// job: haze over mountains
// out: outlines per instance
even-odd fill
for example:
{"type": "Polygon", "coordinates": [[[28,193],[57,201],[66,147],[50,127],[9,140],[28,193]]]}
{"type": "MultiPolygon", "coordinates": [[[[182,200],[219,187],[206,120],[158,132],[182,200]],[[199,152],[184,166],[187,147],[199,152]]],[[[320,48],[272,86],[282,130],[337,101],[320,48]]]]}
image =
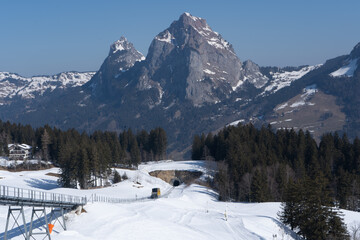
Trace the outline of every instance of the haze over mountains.
{"type": "Polygon", "coordinates": [[[0,72],[0,116],[2,120],[26,123],[36,126],[47,124],[63,128],[73,127],[90,132],[98,129],[116,131],[121,131],[125,128],[140,129],[148,129],[160,126],[167,131],[171,151],[179,157],[188,150],[194,134],[205,133],[217,130],[230,123],[249,122],[259,125],[271,123],[274,128],[288,127],[303,128],[310,131],[317,137],[327,131],[344,131],[353,137],[360,132],[360,98],[357,93],[360,89],[360,43],[356,46],[350,54],[329,60],[324,65],[280,68],[276,67],[260,67],[250,60],[242,62],[236,54],[231,44],[209,26],[204,19],[184,13],[166,29],[158,34],[151,43],[146,58],[124,37],[112,44],[108,56],[97,73],[64,73],[51,77],[26,79],[14,74],[0,72]]]}

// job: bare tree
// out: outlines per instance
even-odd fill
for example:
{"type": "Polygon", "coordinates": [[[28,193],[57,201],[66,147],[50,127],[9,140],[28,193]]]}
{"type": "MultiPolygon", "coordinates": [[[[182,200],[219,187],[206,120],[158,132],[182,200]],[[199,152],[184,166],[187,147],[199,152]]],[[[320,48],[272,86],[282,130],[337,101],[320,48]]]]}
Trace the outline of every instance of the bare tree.
{"type": "Polygon", "coordinates": [[[350,227],[350,232],[351,240],[360,240],[360,222],[353,222],[351,226],[350,227]]]}

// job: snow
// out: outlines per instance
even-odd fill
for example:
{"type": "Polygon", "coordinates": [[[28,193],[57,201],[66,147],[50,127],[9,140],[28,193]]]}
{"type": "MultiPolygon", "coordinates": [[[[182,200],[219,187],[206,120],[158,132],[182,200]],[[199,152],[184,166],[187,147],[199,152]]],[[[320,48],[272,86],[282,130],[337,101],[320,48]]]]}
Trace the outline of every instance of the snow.
{"type": "MultiPolygon", "coordinates": [[[[24,144],[18,144],[19,147],[23,149],[27,149],[28,150],[32,148],[30,145],[24,144]]],[[[8,148],[10,148],[15,144],[8,144],[8,148]]]]}
{"type": "MultiPolygon", "coordinates": [[[[173,189],[168,196],[155,200],[122,204],[115,204],[96,202],[89,202],[85,207],[86,212],[79,215],[67,213],[67,232],[56,224],[51,237],[55,240],[92,240],[132,239],[164,240],[171,239],[178,240],[186,239],[193,240],[206,239],[213,240],[218,239],[251,240],[255,239],[272,240],[275,233],[279,239],[295,239],[294,233],[278,221],[277,213],[280,209],[280,203],[227,203],[218,201],[216,192],[196,184],[191,184],[190,186],[182,185],[173,189]]],[[[122,174],[126,172],[129,179],[106,188],[86,190],[66,189],[58,186],[57,178],[46,174],[51,173],[58,173],[59,169],[55,168],[37,171],[12,172],[0,171],[0,184],[38,190],[82,196],[94,194],[124,198],[129,198],[149,196],[152,187],[160,187],[162,194],[173,187],[158,178],[152,177],[147,173],[156,170],[194,170],[208,172],[207,167],[210,162],[200,161],[177,161],[152,162],[140,165],[138,170],[116,169],[122,174]],[[133,183],[139,181],[140,185],[133,183]]],[[[343,211],[345,221],[348,225],[360,220],[360,213],[348,211],[343,211]]],[[[7,206],[0,206],[0,228],[5,229],[7,206]]],[[[25,208],[25,217],[29,223],[31,213],[31,208],[25,208]]],[[[20,234],[11,239],[24,239],[20,234]]],[[[0,236],[4,236],[2,230],[0,236]]]]}
{"type": "Polygon", "coordinates": [[[234,86],[232,88],[233,91],[237,91],[235,90],[240,87],[247,79],[245,76],[243,80],[239,80],[237,84],[234,86]]]}
{"type": "Polygon", "coordinates": [[[166,42],[171,44],[172,43],[172,39],[174,39],[174,38],[171,33],[167,30],[166,30],[164,34],[162,35],[164,36],[159,36],[159,35],[154,38],[160,41],[166,42]]]}
{"type": "Polygon", "coordinates": [[[189,13],[184,12],[186,13],[184,14],[189,17],[195,22],[197,23],[191,25],[200,35],[204,37],[209,45],[213,46],[218,49],[223,49],[227,50],[233,54],[235,54],[231,49],[229,43],[220,36],[217,32],[213,31],[207,23],[202,19],[198,17],[193,16],[189,13]],[[200,22],[197,21],[202,21],[200,22]]]}
{"type": "MultiPolygon", "coordinates": [[[[139,170],[142,171],[151,172],[157,170],[183,170],[194,171],[207,172],[207,168],[211,165],[208,164],[212,163],[213,165],[213,162],[201,161],[180,161],[166,160],[162,160],[164,161],[154,162],[150,162],[142,164],[139,166],[139,170]]],[[[214,166],[211,167],[214,168],[214,166]]]]}
{"type": "Polygon", "coordinates": [[[290,105],[291,108],[294,108],[305,105],[315,105],[314,103],[308,102],[306,101],[317,92],[318,92],[318,90],[316,84],[315,84],[307,86],[303,90],[303,94],[301,96],[301,100],[298,101],[290,105]]]}
{"type": "Polygon", "coordinates": [[[274,93],[285,87],[290,86],[292,82],[293,82],[299,79],[311,71],[312,71],[318,68],[323,65],[319,64],[321,65],[309,66],[305,67],[297,71],[290,71],[292,72],[287,71],[272,73],[271,71],[270,75],[271,74],[273,78],[270,83],[264,90],[260,95],[264,95],[270,93],[274,93]]]}
{"type": "MultiPolygon", "coordinates": [[[[227,41],[220,37],[216,37],[218,38],[214,38],[208,39],[207,43],[210,45],[214,46],[216,48],[221,49],[225,49],[229,50],[230,45],[227,41]]],[[[232,52],[231,50],[230,52],[232,52]]]]}
{"type": "Polygon", "coordinates": [[[70,87],[76,87],[81,86],[90,80],[95,73],[96,72],[64,72],[56,75],[50,76],[36,76],[28,78],[25,78],[16,74],[5,72],[0,72],[0,97],[5,98],[7,97],[12,98],[16,96],[20,96],[26,99],[35,98],[36,94],[42,95],[48,90],[52,91],[57,88],[64,89],[70,87]],[[6,79],[13,79],[17,81],[17,84],[11,83],[6,79]]]}
{"type": "Polygon", "coordinates": [[[305,101],[301,100],[299,101],[298,101],[290,105],[291,108],[293,108],[305,105],[306,104],[305,101]]]}
{"type": "Polygon", "coordinates": [[[191,15],[190,13],[186,12],[185,11],[185,15],[189,17],[194,21],[197,21],[201,19],[201,18],[196,17],[191,15]]]}
{"type": "Polygon", "coordinates": [[[116,53],[118,51],[122,51],[128,49],[128,47],[126,47],[128,43],[127,39],[124,37],[120,37],[122,38],[118,40],[113,43],[111,47],[113,49],[113,53],[116,53]]]}
{"type": "Polygon", "coordinates": [[[358,65],[358,62],[359,58],[355,59],[350,60],[348,64],[335,71],[331,73],[330,72],[330,76],[335,77],[347,76],[348,77],[353,77],[355,71],[358,65]]]}
{"type": "Polygon", "coordinates": [[[216,73],[208,69],[204,69],[203,72],[206,72],[204,73],[212,75],[216,74],[216,73]]]}
{"type": "Polygon", "coordinates": [[[227,125],[225,126],[236,126],[240,123],[242,123],[246,121],[243,119],[241,119],[230,123],[227,125]]]}
{"type": "Polygon", "coordinates": [[[287,104],[289,103],[285,103],[281,105],[277,108],[275,109],[278,110],[279,110],[284,108],[289,105],[287,104]]]}
{"type": "MultiPolygon", "coordinates": [[[[295,108],[306,105],[312,106],[316,104],[314,103],[309,102],[309,100],[312,96],[318,92],[317,85],[315,84],[307,86],[303,89],[303,93],[299,96],[301,97],[296,99],[298,100],[290,104],[289,102],[286,102],[282,104],[274,110],[277,111],[283,109],[288,106],[291,108],[295,108]]],[[[291,110],[290,112],[286,112],[288,113],[292,112],[291,110]]]]}
{"type": "Polygon", "coordinates": [[[122,51],[126,49],[120,44],[116,44],[118,45],[115,45],[115,50],[112,52],[114,53],[118,51],[122,51]]]}

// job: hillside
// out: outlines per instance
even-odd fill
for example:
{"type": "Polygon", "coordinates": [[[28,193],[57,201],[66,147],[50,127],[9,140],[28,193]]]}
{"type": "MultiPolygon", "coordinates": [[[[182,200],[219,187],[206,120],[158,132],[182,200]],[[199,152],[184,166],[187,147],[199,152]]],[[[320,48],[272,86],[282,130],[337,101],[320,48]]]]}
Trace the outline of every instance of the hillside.
{"type": "MultiPolygon", "coordinates": [[[[280,203],[226,203],[217,201],[217,193],[205,187],[195,184],[189,186],[183,185],[176,188],[166,197],[156,200],[123,204],[97,203],[90,203],[84,207],[87,212],[80,215],[68,214],[67,224],[68,228],[66,232],[57,226],[51,238],[60,240],[71,239],[115,239],[120,236],[124,239],[248,239],[273,239],[273,234],[287,237],[284,239],[294,239],[294,234],[277,220],[277,213],[280,207],[280,203]],[[225,215],[225,210],[227,215],[227,222],[225,215]]],[[[123,198],[131,198],[149,196],[152,187],[160,187],[163,194],[173,187],[159,179],[149,176],[148,171],[171,169],[176,170],[190,170],[205,171],[205,161],[196,162],[192,161],[180,162],[165,161],[161,163],[152,163],[145,165],[141,165],[137,171],[117,169],[122,175],[126,171],[129,179],[107,188],[87,190],[65,189],[58,186],[55,177],[47,175],[51,173],[57,173],[58,169],[54,168],[47,170],[10,173],[6,171],[0,171],[0,185],[7,185],[59,193],[73,194],[81,196],[95,194],[123,198]]],[[[5,229],[7,207],[0,206],[0,229],[5,229]]],[[[350,223],[360,217],[360,213],[354,213],[346,211],[346,222],[350,223]]],[[[26,219],[30,219],[30,207],[26,212],[26,219]]],[[[18,235],[12,239],[22,239],[18,235]]],[[[4,232],[0,232],[1,237],[4,232]]]]}
{"type": "MultiPolygon", "coordinates": [[[[226,203],[217,201],[217,193],[203,186],[192,184],[190,186],[182,185],[176,188],[166,197],[155,200],[122,204],[98,203],[90,203],[85,206],[86,213],[80,215],[68,214],[67,226],[68,230],[64,231],[56,225],[51,239],[60,240],[76,239],[80,240],[101,239],[116,239],[120,237],[124,239],[239,239],[273,239],[273,234],[277,235],[278,239],[295,239],[295,235],[290,230],[277,220],[277,213],[280,208],[280,203],[226,203]],[[227,222],[225,215],[225,210],[227,215],[227,222]]],[[[200,161],[188,161],[182,162],[164,161],[159,163],[151,163],[139,166],[139,170],[131,170],[117,169],[122,175],[125,171],[129,179],[106,188],[87,190],[66,189],[58,187],[56,177],[51,176],[47,173],[58,173],[57,168],[47,170],[10,173],[6,171],[0,171],[0,185],[7,185],[59,193],[63,193],[89,197],[93,194],[123,198],[132,198],[149,196],[152,187],[160,187],[163,194],[173,187],[159,179],[149,176],[148,171],[161,170],[194,170],[206,172],[206,162],[200,161]]],[[[360,213],[345,211],[345,222],[350,226],[356,220],[360,219],[360,213]]],[[[7,207],[0,205],[0,229],[4,229],[7,207]]],[[[26,212],[26,219],[30,219],[30,207],[26,212]]],[[[23,239],[18,236],[12,239],[23,239]]],[[[4,232],[0,232],[1,237],[4,232]]]]}

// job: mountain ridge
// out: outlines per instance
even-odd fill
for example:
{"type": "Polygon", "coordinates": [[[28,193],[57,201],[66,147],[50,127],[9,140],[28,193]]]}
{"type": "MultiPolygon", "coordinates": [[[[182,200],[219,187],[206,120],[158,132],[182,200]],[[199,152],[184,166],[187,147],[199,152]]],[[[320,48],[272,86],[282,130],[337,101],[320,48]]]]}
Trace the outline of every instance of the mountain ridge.
{"type": "MultiPolygon", "coordinates": [[[[360,44],[356,45],[351,54],[332,59],[321,65],[279,68],[275,67],[261,67],[250,60],[242,62],[233,50],[232,45],[222,38],[220,34],[213,31],[204,19],[184,13],[167,28],[156,35],[151,43],[146,58],[123,36],[110,46],[109,53],[98,71],[83,85],[65,89],[58,88],[29,99],[13,99],[6,105],[0,106],[0,119],[23,122],[37,125],[45,123],[62,128],[76,128],[89,132],[99,129],[120,132],[130,127],[135,131],[143,129],[149,129],[160,126],[168,132],[169,152],[184,154],[190,145],[194,134],[216,131],[232,122],[252,123],[258,126],[271,123],[277,115],[276,108],[298,95],[308,86],[315,84],[325,95],[321,95],[321,101],[325,103],[327,95],[335,97],[338,101],[330,100],[343,109],[349,121],[342,126],[344,131],[355,124],[355,129],[360,129],[360,124],[350,111],[357,112],[356,107],[346,108],[348,102],[354,105],[357,101],[341,97],[339,90],[357,83],[359,67],[354,68],[353,76],[347,77],[342,76],[332,77],[330,74],[348,65],[352,56],[357,57],[360,44]]],[[[354,88],[350,96],[355,96],[354,88]]],[[[340,116],[337,109],[336,116],[340,116]]]]}

